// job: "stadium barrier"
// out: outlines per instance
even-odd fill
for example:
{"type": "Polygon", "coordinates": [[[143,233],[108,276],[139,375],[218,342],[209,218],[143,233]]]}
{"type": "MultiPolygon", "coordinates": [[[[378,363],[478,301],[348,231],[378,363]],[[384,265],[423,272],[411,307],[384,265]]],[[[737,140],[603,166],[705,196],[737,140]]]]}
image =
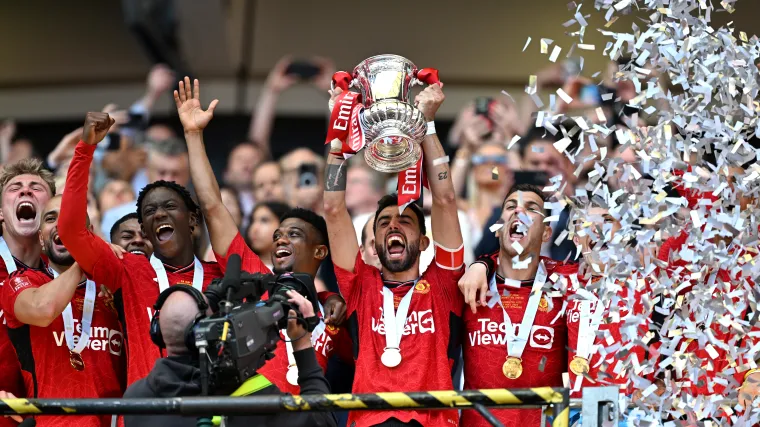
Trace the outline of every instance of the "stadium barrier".
{"type": "Polygon", "coordinates": [[[234,397],[219,396],[146,399],[0,399],[0,415],[123,415],[127,414],[200,416],[217,415],[249,415],[261,413],[300,411],[384,410],[389,409],[411,410],[426,409],[475,409],[494,426],[502,425],[489,413],[488,408],[537,408],[550,405],[554,413],[552,427],[568,427],[569,413],[569,390],[562,388],[541,387],[520,389],[489,389],[456,391],[400,392],[357,394],[285,395],[234,397]]]}

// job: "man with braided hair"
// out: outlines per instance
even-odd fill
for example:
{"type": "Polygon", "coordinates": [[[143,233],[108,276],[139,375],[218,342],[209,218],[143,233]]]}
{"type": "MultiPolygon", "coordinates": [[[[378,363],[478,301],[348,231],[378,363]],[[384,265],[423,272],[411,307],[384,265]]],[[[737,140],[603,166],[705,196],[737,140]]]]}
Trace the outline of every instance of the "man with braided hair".
{"type": "Polygon", "coordinates": [[[67,176],[67,187],[63,198],[60,217],[60,238],[85,273],[96,282],[113,284],[111,292],[122,291],[128,341],[127,380],[128,385],[147,375],[160,353],[150,340],[149,329],[153,305],[161,291],[175,284],[190,285],[201,291],[214,279],[223,276],[217,264],[199,261],[193,254],[193,232],[200,222],[200,210],[185,188],[173,182],[158,181],[146,186],[138,195],[137,218],[146,237],[152,244],[154,252],[150,258],[126,252],[120,260],[106,243],[86,228],[86,198],[90,163],[97,143],[104,138],[114,120],[104,113],[88,113],[85,121],[83,137],[77,146],[67,176]]]}

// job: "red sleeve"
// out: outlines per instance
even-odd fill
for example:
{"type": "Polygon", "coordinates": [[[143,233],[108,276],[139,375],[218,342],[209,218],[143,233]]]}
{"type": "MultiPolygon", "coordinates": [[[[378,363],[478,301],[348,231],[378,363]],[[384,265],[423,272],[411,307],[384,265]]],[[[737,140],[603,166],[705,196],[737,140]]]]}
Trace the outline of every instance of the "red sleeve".
{"type": "Polygon", "coordinates": [[[113,291],[117,290],[121,283],[120,277],[124,272],[124,265],[113,253],[109,245],[89,230],[87,226],[87,196],[89,180],[89,170],[95,148],[80,141],[76,147],[73,158],[70,164],[66,180],[66,187],[62,198],[58,229],[60,238],[73,257],[84,271],[96,282],[105,284],[113,291]]]}
{"type": "Polygon", "coordinates": [[[676,236],[672,236],[667,239],[662,245],[660,249],[657,254],[657,258],[662,261],[669,262],[671,252],[680,250],[681,247],[685,244],[688,239],[689,235],[687,231],[683,230],[676,236]]]}
{"type": "Polygon", "coordinates": [[[463,275],[465,270],[463,264],[460,268],[453,270],[439,266],[437,262],[432,262],[422,276],[431,282],[430,285],[438,288],[440,293],[446,301],[452,312],[460,316],[464,307],[464,301],[463,296],[458,287],[458,281],[463,275]]]}
{"type": "MultiPolygon", "coordinates": [[[[376,280],[369,280],[365,277],[361,280],[364,272],[373,267],[369,267],[363,262],[360,251],[357,255],[353,273],[334,265],[334,270],[341,295],[345,298],[347,310],[346,316],[350,316],[358,307],[360,303],[360,298],[363,293],[362,286],[372,286],[376,284],[376,280]]],[[[375,268],[378,277],[379,279],[379,271],[375,268]]],[[[375,279],[374,273],[371,278],[375,279]]]]}
{"type": "MultiPolygon", "coordinates": [[[[702,192],[696,189],[686,187],[680,180],[673,183],[673,187],[682,197],[686,198],[689,209],[695,209],[698,205],[700,199],[708,199],[714,202],[720,198],[710,193],[702,192]]],[[[685,172],[680,170],[674,170],[673,173],[676,176],[682,177],[685,172]]],[[[692,170],[691,166],[689,166],[687,171],[691,172],[692,170]]]]}
{"type": "Polygon", "coordinates": [[[241,258],[242,271],[250,273],[261,273],[268,274],[272,272],[270,270],[262,261],[247,245],[241,234],[237,232],[237,234],[226,251],[227,255],[226,256],[222,256],[214,251],[214,254],[222,273],[226,273],[226,268],[229,257],[233,254],[238,254],[241,258]]]}
{"type": "Polygon", "coordinates": [[[4,314],[9,328],[17,328],[25,325],[18,321],[15,315],[15,301],[22,292],[28,289],[40,288],[41,284],[29,277],[23,274],[19,271],[16,271],[6,280],[0,290],[0,304],[4,309],[4,314]]]}
{"type": "MultiPolygon", "coordinates": [[[[7,333],[7,329],[0,319],[0,372],[3,372],[0,376],[0,390],[6,391],[11,393],[17,397],[22,397],[26,396],[23,378],[17,356],[14,348],[7,333]]],[[[17,426],[16,422],[3,424],[3,420],[11,420],[0,417],[0,427],[8,425],[17,426]]]]}

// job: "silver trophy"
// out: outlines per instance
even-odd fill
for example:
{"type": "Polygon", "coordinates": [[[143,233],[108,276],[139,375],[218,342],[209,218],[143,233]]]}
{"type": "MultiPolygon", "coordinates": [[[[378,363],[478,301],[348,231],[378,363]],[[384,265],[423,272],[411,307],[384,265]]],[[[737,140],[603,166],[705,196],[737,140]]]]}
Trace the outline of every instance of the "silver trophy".
{"type": "Polygon", "coordinates": [[[423,114],[413,105],[409,103],[410,90],[414,85],[432,84],[438,82],[437,69],[427,69],[419,70],[410,60],[397,55],[385,54],[371,57],[363,61],[355,67],[350,78],[344,78],[344,84],[335,84],[344,89],[358,89],[361,94],[361,101],[365,108],[360,119],[367,143],[364,155],[367,164],[375,170],[386,173],[395,173],[403,171],[416,164],[421,156],[422,150],[420,145],[427,131],[427,121],[423,114]]]}

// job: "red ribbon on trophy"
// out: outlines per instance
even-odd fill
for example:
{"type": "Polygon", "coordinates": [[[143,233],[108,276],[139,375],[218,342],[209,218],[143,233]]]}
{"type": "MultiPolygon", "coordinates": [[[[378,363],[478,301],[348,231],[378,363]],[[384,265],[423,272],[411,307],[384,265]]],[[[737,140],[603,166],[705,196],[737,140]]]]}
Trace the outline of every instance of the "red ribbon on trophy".
{"type": "Polygon", "coordinates": [[[429,189],[428,177],[424,174],[423,161],[424,155],[421,155],[417,163],[413,166],[399,173],[398,176],[397,188],[399,212],[403,212],[407,206],[420,198],[422,185],[429,189]]]}
{"type": "Polygon", "coordinates": [[[363,107],[360,94],[348,90],[350,79],[350,75],[345,72],[337,72],[333,77],[333,83],[335,87],[339,87],[344,90],[335,100],[329,123],[329,126],[325,145],[330,144],[334,139],[338,139],[343,143],[341,153],[349,157],[355,154],[363,148],[365,144],[364,132],[360,123],[360,117],[363,107]]]}
{"type": "MultiPolygon", "coordinates": [[[[336,138],[342,142],[341,154],[347,158],[359,152],[366,145],[365,132],[361,125],[360,117],[365,107],[362,102],[360,93],[348,91],[353,77],[348,73],[343,71],[334,74],[332,79],[333,87],[340,87],[344,91],[335,98],[330,118],[327,136],[325,144],[329,144],[336,138]]],[[[409,204],[419,199],[421,195],[423,186],[429,189],[429,184],[423,170],[423,157],[421,154],[419,160],[412,166],[398,174],[397,192],[400,211],[404,210],[409,204]]],[[[415,77],[421,82],[429,85],[439,83],[438,70],[431,68],[425,68],[416,72],[415,77]]],[[[401,138],[395,136],[385,137],[390,145],[395,143],[394,138],[401,138]]]]}

